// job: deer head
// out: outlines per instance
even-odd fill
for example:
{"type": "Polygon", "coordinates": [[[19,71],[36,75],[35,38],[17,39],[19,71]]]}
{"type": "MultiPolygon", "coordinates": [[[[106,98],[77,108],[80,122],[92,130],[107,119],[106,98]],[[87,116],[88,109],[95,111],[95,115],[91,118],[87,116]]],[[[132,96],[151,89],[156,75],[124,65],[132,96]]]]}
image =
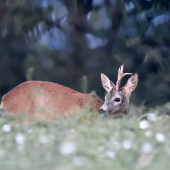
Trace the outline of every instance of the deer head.
{"type": "Polygon", "coordinates": [[[124,113],[125,114],[127,113],[129,104],[129,99],[132,91],[134,91],[137,86],[138,82],[138,75],[136,72],[135,74],[129,73],[123,73],[123,69],[124,65],[122,65],[118,70],[118,76],[117,80],[116,85],[111,81],[109,79],[106,75],[102,73],[101,76],[101,78],[102,84],[104,88],[108,93],[105,97],[105,101],[102,107],[100,108],[99,113],[104,113],[105,116],[112,115],[114,116],[112,117],[122,117],[124,113]],[[120,84],[123,77],[127,75],[132,75],[129,79],[128,80],[126,84],[123,88],[120,88],[120,84]]]}

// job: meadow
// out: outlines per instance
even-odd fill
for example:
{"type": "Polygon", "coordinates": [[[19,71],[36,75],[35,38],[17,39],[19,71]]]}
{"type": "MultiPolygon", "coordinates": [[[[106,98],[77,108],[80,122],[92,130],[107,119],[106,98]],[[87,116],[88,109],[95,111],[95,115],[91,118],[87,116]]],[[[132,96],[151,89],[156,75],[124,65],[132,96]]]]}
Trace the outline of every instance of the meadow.
{"type": "Polygon", "coordinates": [[[129,115],[125,116],[121,119],[103,118],[103,115],[97,115],[92,112],[80,112],[70,116],[69,115],[57,117],[56,120],[42,120],[32,121],[28,123],[15,123],[15,116],[5,113],[2,109],[0,112],[0,169],[7,170],[56,170],[104,170],[102,169],[109,170],[113,169],[120,170],[166,170],[170,168],[170,122],[169,116],[147,111],[145,115],[134,116],[141,110],[137,107],[131,106],[131,110],[129,115]]]}

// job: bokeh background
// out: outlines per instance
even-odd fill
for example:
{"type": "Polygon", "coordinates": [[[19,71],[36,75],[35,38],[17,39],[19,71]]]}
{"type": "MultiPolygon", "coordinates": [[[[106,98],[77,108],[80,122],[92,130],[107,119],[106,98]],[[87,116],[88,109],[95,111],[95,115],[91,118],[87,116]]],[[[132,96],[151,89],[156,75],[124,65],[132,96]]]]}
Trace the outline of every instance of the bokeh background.
{"type": "MultiPolygon", "coordinates": [[[[163,105],[170,100],[170,11],[169,13],[170,4],[170,0],[0,0],[0,97],[19,84],[28,80],[37,80],[50,81],[64,85],[81,92],[90,92],[95,91],[98,96],[104,100],[105,92],[101,84],[100,73],[103,72],[115,83],[117,78],[117,71],[120,65],[125,64],[124,72],[137,72],[139,75],[139,84],[137,88],[133,93],[131,99],[131,103],[137,106],[153,107],[163,105]]],[[[126,83],[128,76],[122,82],[122,86],[126,83]]]]}
{"type": "MultiPolygon", "coordinates": [[[[78,91],[86,93],[95,92],[103,100],[106,93],[102,86],[99,73],[103,72],[115,83],[117,79],[117,72],[120,65],[125,64],[124,72],[137,72],[139,75],[139,83],[136,89],[132,94],[130,101],[130,105],[129,115],[125,116],[121,119],[103,119],[103,114],[97,115],[94,113],[80,110],[73,115],[58,116],[53,120],[48,120],[42,119],[29,121],[29,116],[20,115],[6,114],[0,107],[0,170],[112,170],[165,170],[170,169],[170,117],[164,113],[170,114],[170,0],[0,0],[0,99],[7,92],[21,83],[28,80],[39,80],[55,82],[69,87],[78,91]]],[[[122,80],[122,86],[126,83],[128,76],[122,80]]]]}

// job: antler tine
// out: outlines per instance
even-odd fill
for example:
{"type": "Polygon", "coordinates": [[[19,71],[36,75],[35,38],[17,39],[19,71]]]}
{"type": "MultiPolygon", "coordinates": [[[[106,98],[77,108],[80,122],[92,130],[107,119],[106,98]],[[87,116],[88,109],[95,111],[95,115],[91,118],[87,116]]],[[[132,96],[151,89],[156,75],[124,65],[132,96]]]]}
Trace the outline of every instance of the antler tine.
{"type": "Polygon", "coordinates": [[[118,79],[122,76],[120,75],[124,73],[123,72],[124,64],[121,66],[120,67],[118,70],[118,78],[116,79],[120,80],[118,79]]]}
{"type": "Polygon", "coordinates": [[[118,70],[118,79],[116,83],[116,90],[119,90],[119,88],[121,81],[122,78],[127,75],[132,75],[132,73],[123,73],[123,71],[124,65],[120,66],[120,68],[118,70]]]}

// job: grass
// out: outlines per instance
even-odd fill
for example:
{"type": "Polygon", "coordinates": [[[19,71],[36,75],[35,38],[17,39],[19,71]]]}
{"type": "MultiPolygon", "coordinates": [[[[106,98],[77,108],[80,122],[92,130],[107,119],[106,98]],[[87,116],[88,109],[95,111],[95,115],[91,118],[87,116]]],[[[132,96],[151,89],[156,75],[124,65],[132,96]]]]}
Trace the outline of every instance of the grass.
{"type": "Polygon", "coordinates": [[[53,121],[43,120],[36,121],[25,124],[16,124],[12,121],[16,118],[1,111],[0,126],[0,169],[7,170],[64,170],[104,170],[114,170],[112,169],[121,170],[166,170],[170,168],[170,124],[169,119],[164,116],[158,116],[152,113],[145,115],[149,119],[140,121],[142,117],[134,117],[126,116],[122,119],[103,119],[102,115],[98,116],[92,113],[80,113],[70,116],[62,116],[53,121]]]}

